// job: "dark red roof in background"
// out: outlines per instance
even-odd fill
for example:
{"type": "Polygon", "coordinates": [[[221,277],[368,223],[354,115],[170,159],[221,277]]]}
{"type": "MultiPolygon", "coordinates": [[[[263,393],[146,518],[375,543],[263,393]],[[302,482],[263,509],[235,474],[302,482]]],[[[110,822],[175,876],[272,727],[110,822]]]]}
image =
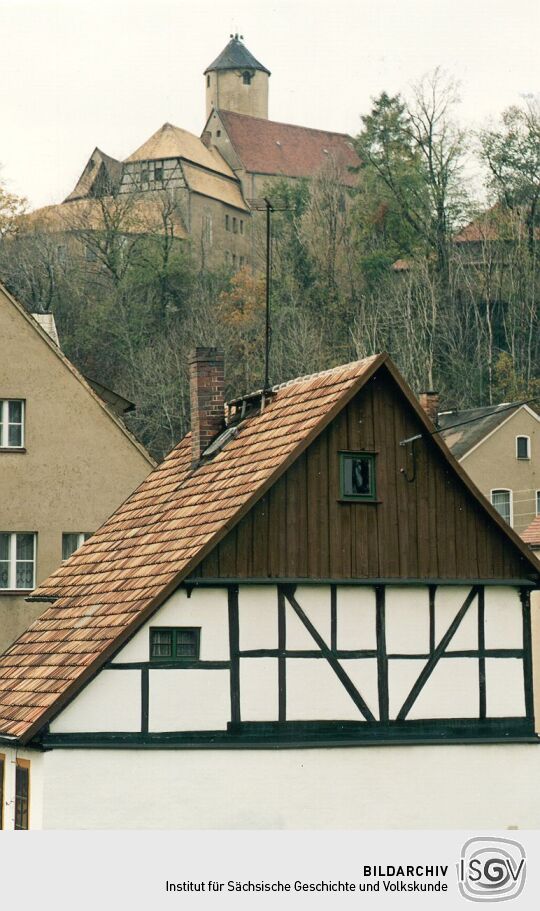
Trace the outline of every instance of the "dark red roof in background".
{"type": "Polygon", "coordinates": [[[360,162],[351,137],[346,134],[336,133],[273,121],[227,111],[218,111],[234,148],[246,169],[251,172],[276,175],[282,174],[293,177],[309,177],[322,168],[331,156],[343,168],[346,174],[344,181],[347,185],[356,185],[355,175],[347,170],[351,167],[358,167],[360,162]]]}

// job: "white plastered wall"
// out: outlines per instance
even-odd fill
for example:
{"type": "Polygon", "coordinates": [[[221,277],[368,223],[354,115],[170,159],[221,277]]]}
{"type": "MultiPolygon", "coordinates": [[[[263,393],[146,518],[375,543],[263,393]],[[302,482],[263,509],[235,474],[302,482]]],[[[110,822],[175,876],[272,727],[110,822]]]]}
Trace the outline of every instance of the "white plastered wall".
{"type": "Polygon", "coordinates": [[[540,789],[534,786],[540,775],[540,750],[536,745],[494,744],[490,745],[456,745],[265,750],[55,750],[44,754],[47,780],[44,809],[44,828],[200,828],[237,829],[416,828],[503,829],[509,827],[540,828],[540,789]]]}

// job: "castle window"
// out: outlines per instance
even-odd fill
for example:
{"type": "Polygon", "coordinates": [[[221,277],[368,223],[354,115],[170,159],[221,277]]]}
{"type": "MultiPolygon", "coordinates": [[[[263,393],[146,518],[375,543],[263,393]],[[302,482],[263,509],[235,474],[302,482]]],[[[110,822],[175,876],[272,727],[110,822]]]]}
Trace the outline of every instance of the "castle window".
{"type": "Polygon", "coordinates": [[[253,74],[248,71],[244,71],[242,75],[242,80],[244,85],[250,85],[253,77],[253,74]]]}
{"type": "Polygon", "coordinates": [[[210,76],[208,73],[207,78],[207,87],[211,86],[210,85],[210,76]]]}
{"type": "Polygon", "coordinates": [[[226,214],[225,217],[225,225],[226,231],[230,231],[230,218],[228,214],[226,214]]]}
{"type": "Polygon", "coordinates": [[[237,233],[238,230],[237,225],[237,218],[235,217],[232,218],[232,223],[233,233],[237,233]]]}
{"type": "Polygon", "coordinates": [[[203,230],[204,240],[207,246],[212,246],[213,239],[212,224],[212,219],[210,215],[205,215],[203,221],[203,230]]]}
{"type": "Polygon", "coordinates": [[[340,452],[340,493],[341,499],[355,501],[374,501],[376,497],[375,454],[362,452],[340,452]]]}
{"type": "Polygon", "coordinates": [[[200,648],[200,628],[181,628],[168,627],[164,628],[150,628],[150,660],[190,661],[198,660],[200,648]]]}
{"type": "Polygon", "coordinates": [[[239,222],[240,230],[240,234],[243,235],[244,233],[244,223],[242,219],[239,222]]]}

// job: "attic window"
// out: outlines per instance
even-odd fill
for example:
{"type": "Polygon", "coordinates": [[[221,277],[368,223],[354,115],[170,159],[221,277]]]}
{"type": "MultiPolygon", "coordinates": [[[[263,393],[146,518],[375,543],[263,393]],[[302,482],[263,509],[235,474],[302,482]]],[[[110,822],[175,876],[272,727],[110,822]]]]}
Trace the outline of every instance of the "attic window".
{"type": "Polygon", "coordinates": [[[150,660],[163,661],[195,661],[199,659],[200,645],[200,628],[168,627],[164,628],[150,628],[150,660]]]}
{"type": "Polygon", "coordinates": [[[244,85],[250,85],[253,77],[253,74],[248,71],[244,71],[242,75],[242,80],[244,85]]]}
{"type": "Polygon", "coordinates": [[[353,501],[375,501],[376,495],[375,454],[367,452],[340,452],[340,496],[342,500],[353,501]]]}

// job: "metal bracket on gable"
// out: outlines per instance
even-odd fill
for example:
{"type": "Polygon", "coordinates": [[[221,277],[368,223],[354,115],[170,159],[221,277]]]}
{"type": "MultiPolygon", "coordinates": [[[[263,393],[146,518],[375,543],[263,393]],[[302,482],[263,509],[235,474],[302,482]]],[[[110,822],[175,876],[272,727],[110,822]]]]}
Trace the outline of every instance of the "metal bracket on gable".
{"type": "MultiPolygon", "coordinates": [[[[408,438],[400,442],[400,446],[405,447],[410,446],[410,458],[412,462],[412,472],[410,475],[407,467],[400,468],[400,472],[408,483],[413,483],[416,478],[416,459],[415,442],[420,439],[422,435],[418,434],[410,438],[408,438]]],[[[408,452],[406,448],[405,452],[406,461],[408,458],[408,452]]]]}

